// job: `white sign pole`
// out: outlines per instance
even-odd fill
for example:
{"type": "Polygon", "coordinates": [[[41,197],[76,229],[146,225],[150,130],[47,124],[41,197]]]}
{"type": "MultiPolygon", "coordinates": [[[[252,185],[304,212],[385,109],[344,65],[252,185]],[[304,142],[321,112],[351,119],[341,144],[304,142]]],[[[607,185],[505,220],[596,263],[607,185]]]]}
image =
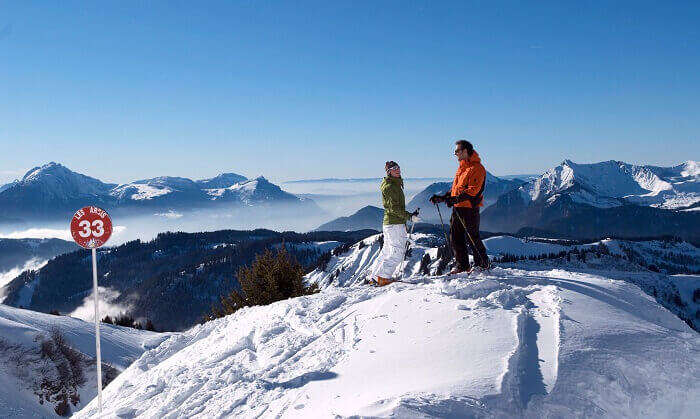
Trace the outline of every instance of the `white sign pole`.
{"type": "Polygon", "coordinates": [[[92,264],[94,295],[95,322],[96,338],[96,351],[97,373],[98,404],[100,416],[102,412],[102,383],[101,360],[100,330],[99,300],[98,293],[96,249],[92,248],[92,264]]]}

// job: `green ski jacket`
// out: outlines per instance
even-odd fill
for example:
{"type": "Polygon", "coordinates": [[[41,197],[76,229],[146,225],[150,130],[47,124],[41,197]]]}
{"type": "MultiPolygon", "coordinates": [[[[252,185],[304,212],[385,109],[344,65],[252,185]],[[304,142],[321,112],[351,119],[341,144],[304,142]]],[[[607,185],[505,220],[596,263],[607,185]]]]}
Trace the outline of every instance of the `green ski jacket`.
{"type": "Polygon", "coordinates": [[[383,179],[380,188],[382,195],[382,203],[385,211],[383,221],[383,225],[404,224],[410,219],[411,215],[405,209],[405,196],[403,190],[403,179],[388,176],[383,179]]]}

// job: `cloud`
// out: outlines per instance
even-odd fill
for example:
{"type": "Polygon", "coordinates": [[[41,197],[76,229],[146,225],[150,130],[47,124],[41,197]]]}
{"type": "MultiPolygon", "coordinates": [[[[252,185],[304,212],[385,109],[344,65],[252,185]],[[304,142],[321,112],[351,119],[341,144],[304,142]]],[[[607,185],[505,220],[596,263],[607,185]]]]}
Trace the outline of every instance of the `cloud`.
{"type": "Polygon", "coordinates": [[[175,219],[183,217],[183,214],[176,212],[172,210],[167,211],[169,212],[163,213],[156,213],[153,215],[158,216],[159,216],[171,219],[175,219]]]}
{"type": "MultiPolygon", "coordinates": [[[[103,318],[108,315],[112,317],[118,316],[129,312],[130,308],[125,305],[121,305],[114,302],[120,296],[119,292],[110,288],[98,287],[100,318],[103,318]]],[[[69,316],[77,318],[87,321],[94,321],[94,297],[92,292],[84,298],[82,305],[75,309],[69,316]]]]}
{"type": "Polygon", "coordinates": [[[33,258],[25,262],[25,264],[21,267],[14,268],[4,272],[0,272],[0,303],[2,303],[5,297],[4,292],[4,286],[6,285],[14,279],[21,273],[26,270],[37,270],[44,266],[47,262],[47,260],[41,260],[37,258],[33,258]]]}
{"type": "Polygon", "coordinates": [[[72,240],[69,229],[34,228],[31,228],[26,230],[16,231],[9,233],[0,233],[0,238],[18,239],[29,238],[36,238],[40,239],[45,238],[57,238],[65,240],[72,240]]]}
{"type": "MultiPolygon", "coordinates": [[[[46,238],[56,238],[71,241],[73,240],[71,235],[69,229],[34,228],[31,228],[26,230],[16,231],[9,233],[0,233],[0,238],[16,239],[33,238],[41,239],[46,238]]],[[[113,226],[113,233],[111,239],[118,238],[126,231],[126,226],[118,226],[113,226]]]]}

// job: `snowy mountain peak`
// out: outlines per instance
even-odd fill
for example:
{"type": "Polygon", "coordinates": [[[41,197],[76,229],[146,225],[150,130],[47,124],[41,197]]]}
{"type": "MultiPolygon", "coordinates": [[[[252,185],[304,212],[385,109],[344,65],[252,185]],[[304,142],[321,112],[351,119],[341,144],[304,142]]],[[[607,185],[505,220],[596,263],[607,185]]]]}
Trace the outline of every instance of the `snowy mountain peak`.
{"type": "Polygon", "coordinates": [[[255,203],[259,203],[273,201],[300,201],[300,198],[284,191],[277,185],[270,182],[263,176],[259,176],[255,178],[242,181],[225,188],[213,188],[204,190],[212,201],[230,201],[232,200],[239,201],[245,205],[251,205],[255,203]]]}
{"type": "Polygon", "coordinates": [[[689,160],[685,162],[685,163],[681,165],[680,175],[684,177],[695,178],[692,180],[697,180],[700,176],[700,172],[698,169],[698,162],[696,161],[689,160]]]}
{"type": "Polygon", "coordinates": [[[161,176],[154,178],[135,181],[127,184],[119,185],[110,192],[111,195],[119,199],[127,199],[139,201],[149,200],[176,192],[193,193],[200,193],[200,187],[193,181],[187,178],[166,176],[161,176]]]}
{"type": "Polygon", "coordinates": [[[568,159],[520,188],[522,196],[526,201],[535,201],[550,200],[555,194],[568,193],[573,201],[600,207],[618,206],[628,202],[643,205],[648,205],[666,208],[680,208],[692,205],[700,200],[700,187],[686,182],[698,172],[696,162],[690,161],[678,166],[667,168],[651,166],[638,166],[615,160],[586,164],[579,164],[568,159]]]}
{"type": "Polygon", "coordinates": [[[20,184],[20,180],[16,180],[8,184],[0,185],[0,192],[2,192],[15,186],[20,184]]]}
{"type": "Polygon", "coordinates": [[[41,176],[48,173],[54,172],[69,171],[65,166],[55,162],[50,162],[44,165],[35,167],[31,169],[26,173],[22,179],[23,182],[31,181],[37,179],[41,176]]]}
{"type": "Polygon", "coordinates": [[[59,163],[51,162],[44,165],[33,168],[27,172],[19,183],[20,186],[36,189],[51,196],[55,196],[65,198],[74,198],[80,196],[103,194],[115,185],[104,183],[97,179],[81,174],[72,171],[59,163]]]}
{"type": "Polygon", "coordinates": [[[237,183],[242,182],[247,180],[247,177],[234,173],[223,173],[211,178],[203,179],[195,181],[203,188],[206,189],[211,189],[226,188],[232,186],[237,183]]]}

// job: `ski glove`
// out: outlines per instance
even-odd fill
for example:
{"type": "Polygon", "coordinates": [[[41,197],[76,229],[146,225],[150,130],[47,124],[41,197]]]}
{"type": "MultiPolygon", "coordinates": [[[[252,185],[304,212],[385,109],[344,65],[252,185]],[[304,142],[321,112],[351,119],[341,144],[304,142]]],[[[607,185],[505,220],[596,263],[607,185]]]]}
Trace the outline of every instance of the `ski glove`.
{"type": "Polygon", "coordinates": [[[446,199],[450,197],[450,193],[448,191],[447,193],[443,195],[439,195],[435,194],[429,199],[431,203],[436,204],[440,203],[441,202],[446,202],[446,199]]]}
{"type": "Polygon", "coordinates": [[[411,217],[412,218],[410,218],[413,223],[415,223],[421,220],[419,216],[419,208],[417,208],[414,212],[410,213],[411,217]]]}
{"type": "Polygon", "coordinates": [[[477,197],[471,196],[465,193],[463,193],[455,197],[448,197],[445,201],[448,207],[451,207],[460,202],[467,201],[471,203],[472,208],[476,208],[481,202],[482,198],[481,196],[477,197]]]}

